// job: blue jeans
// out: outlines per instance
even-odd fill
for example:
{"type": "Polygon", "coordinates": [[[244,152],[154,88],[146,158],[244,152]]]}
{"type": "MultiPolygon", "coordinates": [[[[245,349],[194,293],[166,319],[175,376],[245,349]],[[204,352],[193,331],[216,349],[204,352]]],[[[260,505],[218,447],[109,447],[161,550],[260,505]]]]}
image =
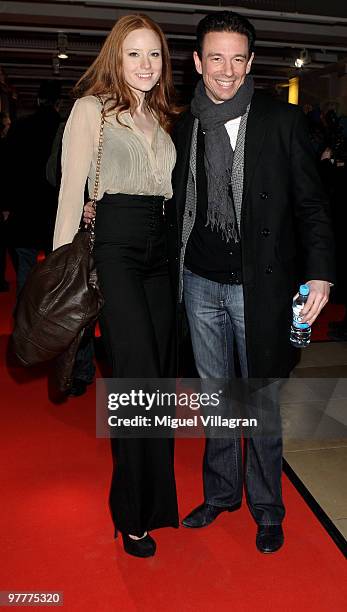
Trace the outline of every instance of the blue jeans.
{"type": "MultiPolygon", "coordinates": [[[[235,377],[235,349],[237,353],[242,378],[248,377],[245,331],[243,289],[242,285],[221,284],[199,276],[185,268],[184,275],[184,300],[189,324],[196,367],[201,378],[229,379],[235,377]]],[[[281,485],[282,459],[282,445],[279,406],[277,399],[278,386],[271,384],[272,429],[278,434],[264,437],[257,436],[249,438],[246,445],[245,482],[247,501],[251,512],[256,522],[265,525],[282,523],[285,511],[282,500],[281,485]]],[[[203,475],[205,503],[221,507],[231,507],[241,502],[243,487],[243,474],[241,444],[240,436],[236,435],[228,438],[207,438],[203,466],[203,475]]],[[[257,406],[257,419],[262,418],[262,408],[257,406]]],[[[260,396],[259,404],[263,403],[260,396]]]]}
{"type": "Polygon", "coordinates": [[[17,284],[16,291],[17,297],[24,286],[28,275],[36,263],[38,254],[38,249],[29,247],[24,247],[20,248],[15,248],[17,259],[17,284]]]}

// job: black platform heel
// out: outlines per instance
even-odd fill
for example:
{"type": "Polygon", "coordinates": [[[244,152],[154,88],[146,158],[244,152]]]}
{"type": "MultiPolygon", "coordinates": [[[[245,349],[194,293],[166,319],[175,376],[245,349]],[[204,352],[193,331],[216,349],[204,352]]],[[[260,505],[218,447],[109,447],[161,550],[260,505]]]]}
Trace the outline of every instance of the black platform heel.
{"type": "Polygon", "coordinates": [[[154,539],[148,534],[144,537],[136,540],[132,538],[127,534],[122,533],[123,545],[125,552],[133,556],[144,558],[149,557],[154,555],[156,550],[156,544],[154,539]]]}

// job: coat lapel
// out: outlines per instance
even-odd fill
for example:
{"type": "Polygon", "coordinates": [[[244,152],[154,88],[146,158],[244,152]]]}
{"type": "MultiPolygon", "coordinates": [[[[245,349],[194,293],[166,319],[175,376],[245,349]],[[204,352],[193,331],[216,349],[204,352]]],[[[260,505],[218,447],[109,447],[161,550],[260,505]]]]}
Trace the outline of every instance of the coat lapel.
{"type": "Polygon", "coordinates": [[[172,179],[174,195],[177,208],[177,213],[184,209],[188,174],[190,153],[191,141],[194,122],[194,118],[189,111],[181,116],[176,125],[172,136],[177,152],[177,159],[172,179]]]}
{"type": "Polygon", "coordinates": [[[245,145],[244,185],[243,194],[243,202],[245,202],[252,180],[253,175],[259,158],[264,141],[265,135],[269,125],[269,105],[267,102],[267,97],[257,93],[255,93],[252,100],[247,123],[245,145]]]}

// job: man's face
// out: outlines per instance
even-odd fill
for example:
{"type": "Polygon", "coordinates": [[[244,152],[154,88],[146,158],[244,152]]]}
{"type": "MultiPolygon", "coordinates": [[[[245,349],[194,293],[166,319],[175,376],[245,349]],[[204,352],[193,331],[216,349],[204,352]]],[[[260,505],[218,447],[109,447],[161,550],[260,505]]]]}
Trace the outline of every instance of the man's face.
{"type": "Polygon", "coordinates": [[[5,136],[6,136],[8,132],[11,125],[11,121],[10,117],[6,117],[3,119],[2,126],[2,135],[5,136]]]}
{"type": "Polygon", "coordinates": [[[244,81],[251,68],[254,54],[249,57],[248,40],[246,35],[233,32],[210,32],[205,35],[203,42],[202,55],[201,61],[196,51],[194,54],[194,61],[197,72],[202,75],[207,95],[216,104],[221,103],[232,98],[236,93],[244,81]]]}

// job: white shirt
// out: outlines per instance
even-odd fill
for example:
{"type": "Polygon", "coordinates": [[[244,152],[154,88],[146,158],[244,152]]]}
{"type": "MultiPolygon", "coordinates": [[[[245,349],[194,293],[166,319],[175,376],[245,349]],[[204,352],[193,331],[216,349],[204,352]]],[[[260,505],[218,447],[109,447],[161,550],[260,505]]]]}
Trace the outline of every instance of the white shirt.
{"type": "MultiPolygon", "coordinates": [[[[144,135],[136,126],[129,112],[121,114],[122,126],[117,122],[115,114],[107,116],[105,123],[98,195],[98,200],[106,193],[119,193],[162,196],[168,199],[172,197],[171,175],[176,159],[176,150],[170,137],[157,123],[151,146],[144,135]]],[[[83,209],[85,184],[88,178],[89,197],[93,196],[101,116],[100,104],[94,96],[86,96],[76,101],[66,125],[64,133],[62,151],[62,176],[54,238],[54,249],[71,241],[77,231],[83,209]]]]}
{"type": "Polygon", "coordinates": [[[226,122],[225,127],[227,131],[229,136],[232,149],[235,151],[236,144],[238,132],[241,120],[241,116],[226,122]]]}

